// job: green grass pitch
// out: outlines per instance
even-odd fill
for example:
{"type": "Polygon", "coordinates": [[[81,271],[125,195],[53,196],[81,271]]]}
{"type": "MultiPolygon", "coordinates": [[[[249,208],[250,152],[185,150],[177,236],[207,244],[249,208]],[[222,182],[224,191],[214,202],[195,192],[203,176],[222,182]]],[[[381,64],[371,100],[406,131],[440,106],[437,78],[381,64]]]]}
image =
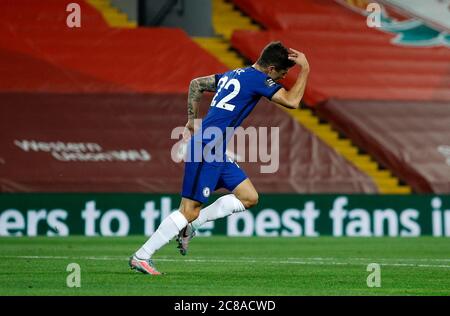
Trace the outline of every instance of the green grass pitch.
{"type": "Polygon", "coordinates": [[[192,241],[189,254],[184,257],[178,254],[174,240],[155,255],[154,260],[159,270],[166,273],[162,276],[150,276],[131,271],[128,267],[128,256],[146,240],[142,235],[122,238],[92,237],[72,237],[0,238],[0,295],[155,295],[170,296],[187,295],[202,296],[221,295],[232,296],[249,295],[253,296],[348,295],[450,295],[450,243],[448,239],[427,237],[415,238],[344,238],[321,237],[315,238],[277,238],[197,237],[192,241]],[[81,288],[67,288],[66,280],[70,273],[65,270],[69,263],[78,263],[81,269],[81,288]],[[381,287],[368,287],[366,280],[370,273],[366,268],[369,263],[380,263],[381,287]]]}

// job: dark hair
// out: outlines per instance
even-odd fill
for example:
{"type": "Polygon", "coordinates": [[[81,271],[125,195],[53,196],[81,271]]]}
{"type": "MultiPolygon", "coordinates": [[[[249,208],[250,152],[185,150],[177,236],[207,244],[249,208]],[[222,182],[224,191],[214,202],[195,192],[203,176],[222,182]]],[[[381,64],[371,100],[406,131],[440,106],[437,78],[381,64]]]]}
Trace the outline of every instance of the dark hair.
{"type": "Polygon", "coordinates": [[[295,65],[294,61],[288,59],[289,52],[287,48],[279,41],[275,41],[270,43],[263,49],[259,58],[257,61],[257,64],[263,67],[274,66],[277,71],[289,69],[295,65]]]}

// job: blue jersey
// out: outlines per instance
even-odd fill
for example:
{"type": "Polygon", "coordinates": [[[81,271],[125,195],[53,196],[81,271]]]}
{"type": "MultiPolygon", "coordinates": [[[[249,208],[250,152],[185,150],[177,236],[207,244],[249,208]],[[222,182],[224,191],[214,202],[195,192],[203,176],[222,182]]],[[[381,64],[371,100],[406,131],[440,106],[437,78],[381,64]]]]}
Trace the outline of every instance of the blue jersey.
{"type": "Polygon", "coordinates": [[[188,148],[188,159],[185,164],[185,170],[183,183],[182,196],[205,204],[210,194],[219,188],[225,188],[231,192],[248,177],[245,172],[234,162],[225,156],[226,145],[236,127],[240,126],[243,121],[253,109],[263,95],[269,99],[282,87],[268,76],[252,67],[247,67],[216,75],[216,93],[211,103],[209,111],[203,120],[201,128],[190,141],[188,148]],[[221,151],[215,152],[218,146],[221,151]]]}
{"type": "Polygon", "coordinates": [[[262,96],[271,99],[274,94],[282,87],[275,82],[266,74],[252,67],[246,68],[241,68],[215,75],[216,85],[216,93],[211,103],[208,113],[202,121],[201,129],[202,133],[197,133],[194,137],[197,141],[201,140],[203,144],[214,144],[220,141],[224,154],[226,150],[226,145],[232,135],[231,131],[238,127],[254,108],[262,96]],[[207,133],[208,128],[212,128],[214,133],[207,133]],[[220,130],[221,136],[218,136],[220,130]]]}

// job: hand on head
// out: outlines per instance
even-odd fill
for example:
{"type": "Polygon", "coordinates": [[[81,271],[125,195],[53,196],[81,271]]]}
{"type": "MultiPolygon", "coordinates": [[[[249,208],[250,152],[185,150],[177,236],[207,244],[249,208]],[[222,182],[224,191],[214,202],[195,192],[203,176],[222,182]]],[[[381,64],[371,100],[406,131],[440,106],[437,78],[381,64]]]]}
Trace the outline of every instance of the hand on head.
{"type": "Polygon", "coordinates": [[[291,48],[289,48],[289,52],[288,59],[293,61],[298,65],[302,67],[302,69],[308,68],[309,70],[309,64],[306,57],[303,53],[291,48]]]}

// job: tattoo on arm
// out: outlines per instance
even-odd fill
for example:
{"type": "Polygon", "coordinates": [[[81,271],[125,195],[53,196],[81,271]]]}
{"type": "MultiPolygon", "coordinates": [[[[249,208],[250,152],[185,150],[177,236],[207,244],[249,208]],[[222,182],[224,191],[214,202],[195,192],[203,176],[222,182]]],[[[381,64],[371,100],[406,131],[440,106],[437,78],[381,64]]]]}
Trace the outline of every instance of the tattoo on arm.
{"type": "Polygon", "coordinates": [[[212,76],[197,78],[191,81],[189,89],[188,98],[188,119],[191,120],[196,119],[198,116],[200,99],[204,91],[215,92],[216,88],[215,78],[213,74],[212,76]]]}

